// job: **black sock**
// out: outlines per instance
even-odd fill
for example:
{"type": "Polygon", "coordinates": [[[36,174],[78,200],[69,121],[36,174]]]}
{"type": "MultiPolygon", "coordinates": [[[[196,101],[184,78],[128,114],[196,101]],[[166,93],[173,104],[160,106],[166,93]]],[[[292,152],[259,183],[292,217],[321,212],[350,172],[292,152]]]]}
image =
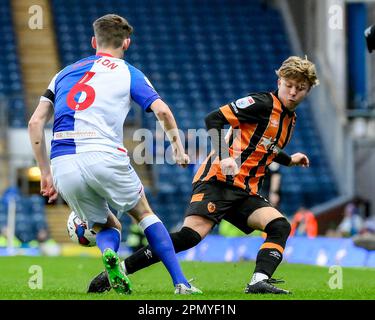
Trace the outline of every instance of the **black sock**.
{"type": "Polygon", "coordinates": [[[259,272],[265,274],[270,278],[282,260],[282,254],[278,250],[269,248],[265,248],[260,250],[257,255],[256,261],[256,265],[254,273],[259,272]]]}
{"type": "Polygon", "coordinates": [[[271,277],[282,260],[284,248],[285,248],[286,242],[290,232],[290,224],[284,217],[280,217],[275,219],[268,223],[264,230],[267,234],[267,238],[261,247],[258,253],[256,261],[256,266],[254,272],[255,274],[257,272],[265,274],[269,277],[271,277]]]}
{"type": "MultiPolygon", "coordinates": [[[[154,253],[149,245],[140,249],[124,260],[127,273],[130,274],[147,267],[160,261],[159,257],[154,253]]],[[[187,227],[183,227],[180,231],[170,234],[173,245],[176,253],[186,250],[193,247],[198,244],[201,240],[200,236],[197,232],[192,229],[187,227]]]]}
{"type": "Polygon", "coordinates": [[[156,255],[151,251],[151,247],[148,245],[138,250],[130,256],[128,257],[124,260],[127,273],[131,274],[139,270],[147,267],[151,265],[160,261],[159,257],[156,255]]]}

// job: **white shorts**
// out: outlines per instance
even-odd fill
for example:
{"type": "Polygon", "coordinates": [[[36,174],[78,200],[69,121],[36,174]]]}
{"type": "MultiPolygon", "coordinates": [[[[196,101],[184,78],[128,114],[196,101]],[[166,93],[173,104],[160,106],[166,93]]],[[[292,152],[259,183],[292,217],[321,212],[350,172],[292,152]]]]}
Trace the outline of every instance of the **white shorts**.
{"type": "Polygon", "coordinates": [[[108,204],[115,209],[121,212],[126,212],[133,208],[138,202],[143,194],[143,186],[138,176],[130,164],[130,158],[125,155],[113,154],[106,152],[87,152],[83,153],[66,155],[53,158],[51,162],[54,182],[55,187],[60,194],[70,207],[79,217],[87,222],[90,229],[94,223],[105,224],[107,221],[109,210],[108,204]]]}

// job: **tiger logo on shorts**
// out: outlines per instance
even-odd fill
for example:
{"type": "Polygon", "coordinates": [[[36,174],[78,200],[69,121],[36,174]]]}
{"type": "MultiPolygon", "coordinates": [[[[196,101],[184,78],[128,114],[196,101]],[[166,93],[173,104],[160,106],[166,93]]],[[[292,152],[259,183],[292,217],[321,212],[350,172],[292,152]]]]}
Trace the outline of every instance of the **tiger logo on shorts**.
{"type": "Polygon", "coordinates": [[[215,212],[216,208],[216,206],[213,202],[209,202],[207,206],[207,208],[209,212],[210,213],[211,213],[215,212]]]}

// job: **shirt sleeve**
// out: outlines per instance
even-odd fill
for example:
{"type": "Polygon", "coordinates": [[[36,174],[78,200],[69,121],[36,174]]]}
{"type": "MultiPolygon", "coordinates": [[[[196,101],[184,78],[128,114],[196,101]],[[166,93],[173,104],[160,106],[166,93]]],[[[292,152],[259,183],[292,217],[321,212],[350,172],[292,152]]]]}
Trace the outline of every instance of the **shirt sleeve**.
{"type": "Polygon", "coordinates": [[[136,102],[142,109],[149,112],[150,111],[149,106],[156,100],[161,98],[148,79],[141,71],[134,67],[130,65],[128,65],[131,77],[130,90],[132,100],[136,102]]]}
{"type": "Polygon", "coordinates": [[[42,96],[41,95],[40,101],[44,101],[51,102],[53,105],[55,101],[55,87],[56,79],[59,74],[58,72],[52,79],[47,89],[42,96]]]}
{"type": "Polygon", "coordinates": [[[272,110],[273,104],[272,98],[270,94],[266,93],[256,93],[236,100],[220,108],[220,110],[224,116],[233,128],[239,127],[240,123],[257,123],[264,118],[269,116],[270,111],[272,110]]]}

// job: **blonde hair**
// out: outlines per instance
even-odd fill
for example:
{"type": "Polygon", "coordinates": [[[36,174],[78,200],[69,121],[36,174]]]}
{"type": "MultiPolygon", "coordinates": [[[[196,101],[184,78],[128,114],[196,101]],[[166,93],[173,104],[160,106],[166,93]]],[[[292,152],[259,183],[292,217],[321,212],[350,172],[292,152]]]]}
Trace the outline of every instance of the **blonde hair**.
{"type": "Polygon", "coordinates": [[[291,56],[286,59],[278,70],[276,70],[276,73],[279,78],[293,79],[300,80],[306,80],[309,84],[311,88],[319,84],[319,80],[318,80],[315,66],[312,62],[307,59],[307,56],[303,59],[297,56],[291,56]]]}
{"type": "Polygon", "coordinates": [[[94,33],[97,41],[98,45],[102,47],[108,47],[117,48],[122,46],[123,41],[127,38],[129,38],[133,31],[133,27],[130,25],[126,19],[118,15],[114,14],[107,14],[97,19],[93,24],[94,33]]]}

